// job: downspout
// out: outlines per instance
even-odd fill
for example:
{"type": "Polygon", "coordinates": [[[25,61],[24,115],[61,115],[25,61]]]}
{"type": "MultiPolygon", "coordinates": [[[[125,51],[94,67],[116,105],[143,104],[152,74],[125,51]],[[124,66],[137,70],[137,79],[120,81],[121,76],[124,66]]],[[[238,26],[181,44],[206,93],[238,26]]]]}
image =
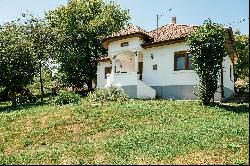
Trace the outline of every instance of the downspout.
{"type": "Polygon", "coordinates": [[[221,100],[224,100],[224,96],[225,98],[224,93],[224,88],[223,75],[223,66],[221,63],[221,100]]]}

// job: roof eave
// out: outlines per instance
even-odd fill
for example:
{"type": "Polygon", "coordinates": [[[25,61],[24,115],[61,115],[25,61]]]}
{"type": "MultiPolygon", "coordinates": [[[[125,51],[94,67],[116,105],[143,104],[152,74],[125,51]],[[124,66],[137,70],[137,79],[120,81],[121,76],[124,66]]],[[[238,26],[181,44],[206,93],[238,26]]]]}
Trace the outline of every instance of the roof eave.
{"type": "Polygon", "coordinates": [[[179,43],[184,42],[186,37],[183,37],[179,38],[168,40],[161,41],[148,43],[145,43],[141,45],[144,49],[155,47],[166,45],[177,43],[179,43]]]}
{"type": "Polygon", "coordinates": [[[102,40],[102,46],[107,49],[108,48],[108,44],[111,42],[119,40],[124,39],[135,37],[139,37],[143,39],[147,38],[151,38],[150,36],[144,33],[140,32],[135,32],[137,33],[133,33],[125,35],[110,37],[106,38],[102,40]]]}

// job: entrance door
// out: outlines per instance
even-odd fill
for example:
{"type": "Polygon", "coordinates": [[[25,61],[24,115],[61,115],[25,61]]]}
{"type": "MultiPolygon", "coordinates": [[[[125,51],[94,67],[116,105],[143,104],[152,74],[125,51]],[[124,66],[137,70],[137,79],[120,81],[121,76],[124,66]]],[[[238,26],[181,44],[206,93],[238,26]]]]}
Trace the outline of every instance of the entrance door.
{"type": "Polygon", "coordinates": [[[142,74],[143,66],[143,62],[138,62],[138,68],[139,80],[142,80],[142,74]]]}

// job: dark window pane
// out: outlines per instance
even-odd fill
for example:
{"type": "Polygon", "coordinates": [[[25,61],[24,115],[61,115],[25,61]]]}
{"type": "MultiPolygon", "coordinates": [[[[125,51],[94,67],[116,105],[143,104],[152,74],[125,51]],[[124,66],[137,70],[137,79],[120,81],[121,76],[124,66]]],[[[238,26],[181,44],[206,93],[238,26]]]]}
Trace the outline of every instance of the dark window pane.
{"type": "Polygon", "coordinates": [[[232,80],[232,68],[230,64],[230,80],[232,80]]]}
{"type": "Polygon", "coordinates": [[[113,67],[105,67],[105,79],[107,79],[107,74],[111,74],[112,68],[113,67]]]}
{"type": "Polygon", "coordinates": [[[121,43],[121,47],[124,47],[129,45],[129,43],[127,42],[123,42],[125,43],[121,43]]]}
{"type": "Polygon", "coordinates": [[[177,56],[176,59],[176,70],[185,70],[185,56],[184,55],[182,56],[177,56]]]}

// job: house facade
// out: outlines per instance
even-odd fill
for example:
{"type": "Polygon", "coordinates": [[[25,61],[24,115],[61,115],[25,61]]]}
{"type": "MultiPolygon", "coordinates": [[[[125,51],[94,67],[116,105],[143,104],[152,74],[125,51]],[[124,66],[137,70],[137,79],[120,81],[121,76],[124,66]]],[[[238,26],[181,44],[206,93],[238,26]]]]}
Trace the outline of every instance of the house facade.
{"type": "MultiPolygon", "coordinates": [[[[157,97],[161,98],[184,99],[194,99],[198,98],[194,94],[194,87],[198,82],[198,76],[193,69],[189,59],[192,55],[188,53],[188,47],[185,42],[185,38],[194,31],[197,26],[179,24],[173,23],[168,24],[150,32],[147,32],[139,27],[131,24],[119,32],[107,37],[103,41],[103,46],[108,49],[108,55],[98,59],[97,80],[97,88],[106,87],[113,85],[121,88],[132,98],[153,98],[157,97]]],[[[218,83],[218,88],[214,98],[216,100],[223,100],[231,96],[234,92],[233,60],[233,51],[229,48],[232,43],[232,34],[231,29],[227,28],[225,29],[228,48],[228,55],[224,58],[223,67],[223,72],[220,76],[218,83]]]]}

